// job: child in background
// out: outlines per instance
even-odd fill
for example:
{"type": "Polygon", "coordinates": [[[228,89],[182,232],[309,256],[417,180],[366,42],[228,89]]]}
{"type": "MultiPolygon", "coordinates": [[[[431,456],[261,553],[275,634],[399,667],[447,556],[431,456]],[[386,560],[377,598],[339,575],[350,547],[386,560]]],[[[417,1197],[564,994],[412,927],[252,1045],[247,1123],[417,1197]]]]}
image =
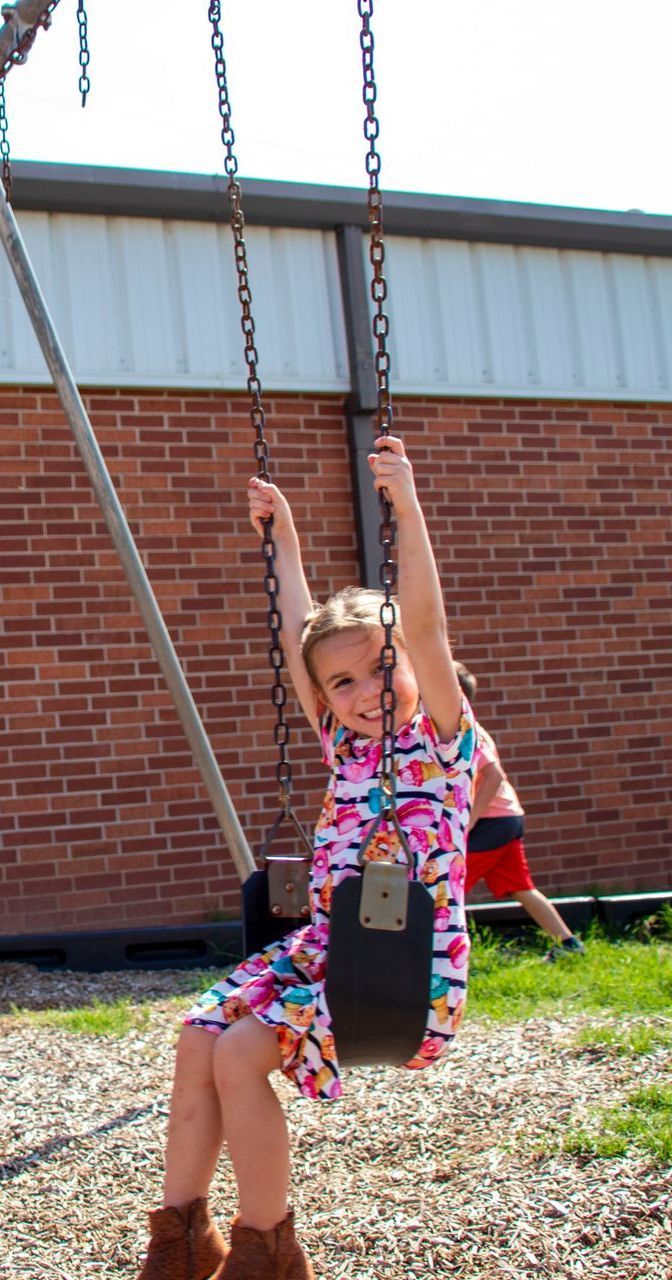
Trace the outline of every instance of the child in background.
{"type": "MultiPolygon", "coordinates": [[[[310,887],[311,923],[246,961],[202,997],[187,1016],[178,1047],[166,1158],[164,1207],[150,1214],[151,1242],[140,1280],[312,1280],[314,1273],[295,1236],[289,1201],[289,1140],[283,1112],[268,1077],[279,1068],[308,1099],[336,1099],[342,1094],[338,1054],[324,993],[332,892],[345,877],[362,874],[358,855],[381,806],[383,649],[382,592],[347,587],[320,607],[310,599],[291,511],[279,488],[254,477],[248,487],[251,522],[262,538],[265,521],[272,517],[282,618],[282,643],[297,696],[320,741],[330,780],[315,835],[310,887]],[[206,1196],[224,1140],[231,1158],[239,1191],[239,1216],[233,1221],[230,1251],[209,1215],[206,1196]]],[[[384,490],[394,510],[398,533],[398,603],[394,628],[394,771],[396,778],[396,812],[414,860],[408,875],[423,882],[434,903],[432,983],[424,1037],[407,1068],[422,1069],[442,1058],[457,1030],[464,1009],[468,951],[463,892],[475,726],[469,705],[462,697],[449,646],[441,587],[410,465],[401,440],[387,436],[375,442],[380,452],[369,458],[376,490],[384,490]]],[[[392,822],[381,823],[364,857],[397,857],[400,841],[392,822]]]]}
{"type": "MultiPolygon", "coordinates": [[[[532,918],[555,942],[545,957],[546,961],[552,962],[565,953],[584,953],[585,947],[572,933],[553,905],[534,885],[526,858],[523,840],[524,830],[524,812],[517,795],[502,768],[498,752],[493,739],[477,721],[477,747],[474,763],[472,803],[467,851],[466,895],[482,878],[496,899],[514,897],[532,918]]],[[[477,684],[476,678],[461,662],[455,662],[455,668],[462,691],[473,705],[477,684]]]]}

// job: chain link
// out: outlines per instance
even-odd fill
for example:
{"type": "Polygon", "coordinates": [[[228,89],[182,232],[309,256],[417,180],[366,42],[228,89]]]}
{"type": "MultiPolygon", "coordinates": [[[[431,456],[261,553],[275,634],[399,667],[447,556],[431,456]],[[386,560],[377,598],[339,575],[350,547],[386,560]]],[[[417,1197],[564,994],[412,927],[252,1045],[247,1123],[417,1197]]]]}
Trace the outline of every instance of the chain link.
{"type": "Polygon", "coordinates": [[[360,37],[363,71],[363,100],[366,110],[364,134],[369,146],[365,161],[369,181],[368,200],[368,215],[370,230],[369,258],[373,268],[371,293],[375,306],[373,333],[376,341],[375,364],[378,387],[378,413],[377,422],[378,434],[389,434],[392,423],[392,410],[389,385],[390,359],[386,344],[389,333],[389,319],[384,309],[384,304],[387,298],[387,285],[383,270],[385,251],[383,236],[383,205],[379,182],[381,159],[376,146],[380,128],[375,112],[377,93],[374,71],[374,39],[370,24],[373,13],[373,0],[358,0],[358,11],[362,21],[360,37]]]}
{"type": "Polygon", "coordinates": [[[88,24],[85,6],[85,0],[78,0],[77,16],[79,31],[79,63],[81,71],[78,84],[81,95],[81,104],[83,108],[86,104],[86,99],[91,86],[88,71],[88,67],[90,60],[90,55],[88,47],[88,24]]]}
{"type": "MultiPolygon", "coordinates": [[[[262,388],[257,369],[258,361],[244,231],[245,225],[240,184],[237,180],[238,163],[234,152],[235,136],[231,123],[231,107],[229,102],[226,65],[223,52],[223,37],[220,29],[221,7],[220,0],[209,0],[209,19],[212,26],[211,42],[215,57],[215,70],[219,99],[219,112],[222,123],[221,138],[225,150],[224,167],[229,180],[228,189],[241,314],[241,326],[244,337],[244,354],[247,367],[247,388],[251,399],[250,417],[255,432],[254,453],[260,478],[269,483],[269,449],[264,430],[266,422],[262,399],[262,388]]],[[[285,812],[289,812],[292,773],[286,750],[290,734],[284,711],[287,696],[282,677],[284,656],[280,640],[282,618],[278,603],[278,583],[275,566],[276,549],[270,519],[264,523],[262,550],[265,563],[264,586],[268,601],[267,623],[270,635],[269,662],[274,674],[271,701],[276,710],[274,740],[278,748],[276,775],[285,812]]]]}
{"type": "Polygon", "coordinates": [[[2,166],[2,182],[7,203],[11,203],[11,182],[10,151],[8,133],[8,123],[6,111],[5,81],[3,78],[0,82],[0,155],[2,166]]]}
{"type": "MultiPolygon", "coordinates": [[[[377,146],[380,128],[375,112],[377,93],[374,70],[374,39],[370,24],[373,13],[373,0],[357,0],[361,22],[360,43],[363,72],[363,100],[366,110],[363,133],[369,145],[366,157],[366,170],[369,177],[368,216],[370,231],[369,257],[372,267],[371,294],[375,307],[372,327],[376,346],[374,361],[378,393],[378,407],[376,421],[377,436],[389,436],[392,424],[392,409],[390,391],[390,358],[387,346],[389,319],[384,307],[387,296],[387,285],[383,269],[385,259],[382,194],[379,185],[381,162],[377,146]]],[[[381,520],[379,534],[382,556],[380,568],[380,581],[385,598],[379,615],[384,632],[384,643],[381,653],[383,684],[381,695],[382,721],[382,749],[381,786],[389,810],[394,812],[394,764],[396,696],[393,683],[396,655],[393,632],[397,620],[393,594],[397,579],[397,570],[393,555],[395,535],[391,504],[382,490],[379,495],[381,520]]]]}
{"type": "Polygon", "coordinates": [[[16,41],[14,47],[0,67],[0,80],[4,78],[13,66],[24,64],[34,41],[39,28],[48,29],[51,23],[51,15],[61,0],[50,0],[30,27],[20,33],[21,24],[15,5],[7,4],[2,6],[2,17],[16,28],[16,41]]]}

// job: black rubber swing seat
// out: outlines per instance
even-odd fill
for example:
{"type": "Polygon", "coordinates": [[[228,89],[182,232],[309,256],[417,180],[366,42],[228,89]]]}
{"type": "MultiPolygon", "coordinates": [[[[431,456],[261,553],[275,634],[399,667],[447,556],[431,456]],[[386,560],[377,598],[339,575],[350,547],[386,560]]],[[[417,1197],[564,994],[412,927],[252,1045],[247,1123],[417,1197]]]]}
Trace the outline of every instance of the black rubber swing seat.
{"type": "MultiPolygon", "coordinates": [[[[330,935],[325,993],[340,1066],[402,1065],[415,1055],[424,1037],[430,1000],[433,936],[433,899],[422,883],[408,881],[404,864],[368,863],[362,874],[346,877],[333,892],[330,913],[330,935]],[[376,914],[382,904],[383,914],[377,921],[376,914]],[[397,885],[390,891],[390,876],[397,885]],[[393,904],[384,914],[387,900],[393,904]]],[[[269,867],[265,867],[251,875],[243,886],[244,943],[246,956],[265,949],[308,921],[306,916],[282,916],[274,912],[270,901],[277,896],[269,888],[269,867]]],[[[307,858],[272,859],[270,877],[288,872],[290,878],[299,874],[295,864],[308,863],[307,858]]]]}
{"type": "MultiPolygon", "coordinates": [[[[379,1065],[402,1065],[415,1055],[424,1037],[430,1000],[433,933],[433,901],[427,889],[419,882],[406,883],[408,892],[404,928],[373,927],[362,922],[362,902],[367,870],[363,875],[348,877],[333,892],[330,917],[330,935],[325,995],[331,1015],[338,1060],[344,1066],[379,1065]]],[[[382,867],[387,864],[368,864],[372,867],[382,867]]]]}

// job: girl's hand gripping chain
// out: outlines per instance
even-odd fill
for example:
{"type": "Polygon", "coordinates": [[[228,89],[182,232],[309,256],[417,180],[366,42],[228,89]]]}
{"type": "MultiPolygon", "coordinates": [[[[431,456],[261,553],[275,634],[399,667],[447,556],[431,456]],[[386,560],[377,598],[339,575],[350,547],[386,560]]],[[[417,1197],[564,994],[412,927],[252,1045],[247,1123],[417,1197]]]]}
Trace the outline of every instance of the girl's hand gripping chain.
{"type": "Polygon", "coordinates": [[[412,468],[401,439],[393,436],[381,436],[374,443],[379,452],[369,455],[368,461],[374,476],[374,488],[383,494],[392,505],[398,521],[410,510],[419,509],[412,468]]]}
{"type": "Polygon", "coordinates": [[[248,496],[250,520],[260,537],[264,536],[264,522],[273,517],[273,536],[277,543],[293,531],[293,521],[289,504],[277,486],[256,476],[251,478],[248,484],[248,496]]]}

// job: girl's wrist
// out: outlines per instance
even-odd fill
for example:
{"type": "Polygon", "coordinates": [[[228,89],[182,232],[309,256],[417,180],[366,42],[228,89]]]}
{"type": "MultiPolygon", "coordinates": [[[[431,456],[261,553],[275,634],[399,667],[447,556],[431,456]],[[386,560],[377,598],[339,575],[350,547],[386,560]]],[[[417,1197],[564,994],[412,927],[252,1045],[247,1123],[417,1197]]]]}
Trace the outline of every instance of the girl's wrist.
{"type": "Polygon", "coordinates": [[[416,519],[423,523],[424,519],[422,509],[416,495],[407,503],[402,504],[401,508],[393,507],[395,518],[398,520],[405,520],[416,519]]]}
{"type": "Polygon", "coordinates": [[[290,553],[294,553],[300,556],[300,545],[298,535],[292,521],[288,524],[283,525],[273,532],[273,536],[277,548],[290,553]]]}

